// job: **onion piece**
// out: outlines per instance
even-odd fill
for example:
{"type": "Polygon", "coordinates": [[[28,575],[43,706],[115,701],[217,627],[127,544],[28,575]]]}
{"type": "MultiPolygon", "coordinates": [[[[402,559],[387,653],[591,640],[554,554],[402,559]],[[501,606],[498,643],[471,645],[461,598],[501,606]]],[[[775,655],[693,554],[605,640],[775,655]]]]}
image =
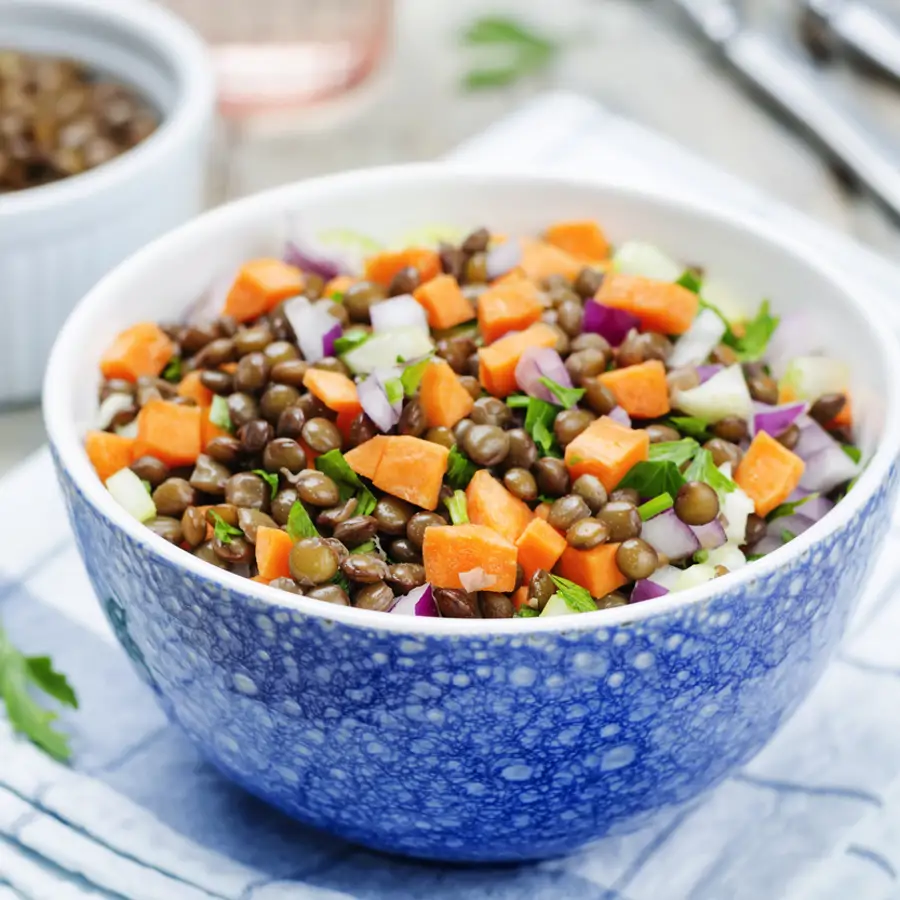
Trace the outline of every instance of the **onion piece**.
{"type": "MultiPolygon", "coordinates": [[[[747,520],[750,514],[755,512],[755,504],[741,488],[735,486],[734,490],[725,494],[720,510],[724,523],[726,537],[730,542],[740,545],[745,541],[747,520]]],[[[719,467],[721,472],[723,467],[719,467]]]]}
{"type": "Polygon", "coordinates": [[[619,406],[615,406],[608,414],[608,417],[613,420],[626,427],[631,427],[632,424],[631,419],[623,407],[619,406]]]}
{"type": "Polygon", "coordinates": [[[358,398],[364,412],[377,428],[383,433],[390,431],[399,422],[400,412],[390,404],[383,386],[377,377],[372,375],[358,383],[357,388],[358,398]]]}
{"type": "Polygon", "coordinates": [[[678,368],[690,365],[698,365],[708,358],[725,333],[726,326],[720,315],[709,309],[702,309],[694,320],[690,327],[677,341],[667,362],[669,368],[678,368]]]}
{"type": "Polygon", "coordinates": [[[766,361],[773,375],[778,379],[783,377],[792,363],[800,357],[818,357],[826,355],[829,347],[827,330],[820,316],[804,311],[783,315],[766,348],[766,361]]]}
{"type": "Polygon", "coordinates": [[[629,274],[640,275],[661,281],[674,282],[680,278],[685,268],[653,244],[636,241],[627,241],[620,246],[614,255],[613,262],[616,271],[629,274]]]}
{"type": "Polygon", "coordinates": [[[741,366],[736,364],[722,370],[704,383],[691,389],[676,391],[673,400],[673,406],[690,416],[701,418],[712,424],[730,416],[735,416],[749,421],[753,414],[753,402],[741,366]]]}
{"type": "Polygon", "coordinates": [[[583,331],[600,334],[613,346],[619,346],[631,330],[640,328],[640,320],[630,312],[605,306],[593,299],[588,299],[584,308],[583,331]]]}
{"type": "Polygon", "coordinates": [[[801,534],[810,528],[815,523],[805,517],[795,513],[791,515],[780,517],[768,523],[766,533],[768,537],[777,538],[784,542],[783,536],[784,532],[788,532],[795,537],[801,534]]]}
{"type": "Polygon", "coordinates": [[[133,420],[123,425],[115,426],[114,431],[118,436],[133,438],[137,438],[139,430],[137,416],[133,420]]]}
{"type": "Polygon", "coordinates": [[[751,432],[754,435],[762,431],[767,433],[773,437],[777,437],[795,423],[799,417],[807,411],[807,405],[806,402],[790,403],[774,406],[756,403],[751,432]]]}
{"type": "Polygon", "coordinates": [[[778,536],[772,536],[768,534],[750,548],[753,555],[758,555],[763,556],[773,552],[783,546],[785,542],[778,536]]]}
{"type": "Polygon", "coordinates": [[[711,364],[698,366],[697,365],[696,369],[701,385],[708,381],[717,374],[722,371],[724,367],[720,364],[711,364]]]}
{"type": "Polygon", "coordinates": [[[519,239],[509,239],[489,249],[485,258],[486,272],[489,282],[499,278],[515,268],[520,264],[522,257],[522,247],[519,239]]]}
{"type": "Polygon", "coordinates": [[[98,409],[95,424],[96,429],[102,431],[107,429],[118,414],[135,408],[135,398],[130,394],[116,392],[108,395],[100,405],[98,409]]]}
{"type": "Polygon", "coordinates": [[[403,396],[398,397],[395,401],[391,402],[388,393],[388,383],[400,379],[402,372],[397,366],[389,369],[378,369],[374,371],[370,377],[376,380],[380,385],[392,408],[398,417],[402,411],[403,405],[403,396]]]}
{"type": "Polygon", "coordinates": [[[558,352],[551,348],[529,347],[522,354],[515,368],[515,377],[518,387],[528,395],[552,403],[558,402],[550,390],[539,381],[544,376],[566,388],[572,388],[571,378],[558,352]]]}
{"type": "Polygon", "coordinates": [[[700,544],[701,549],[715,549],[726,543],[727,538],[724,526],[717,517],[710,522],[704,525],[698,526],[690,526],[693,532],[700,544]]]}
{"type": "MultiPolygon", "coordinates": [[[[836,445],[835,441],[822,426],[809,416],[804,414],[795,419],[800,430],[800,434],[797,442],[793,449],[794,453],[802,459],[806,460],[820,452],[836,445]]],[[[807,489],[807,493],[812,492],[807,489]]]]}
{"type": "Polygon", "coordinates": [[[682,570],[670,565],[665,565],[660,567],[646,579],[666,588],[670,591],[673,591],[682,574],[682,570]]]}
{"type": "Polygon", "coordinates": [[[678,591],[687,590],[708,582],[716,578],[715,566],[706,563],[693,565],[683,570],[675,588],[678,591]]]}
{"type": "Polygon", "coordinates": [[[419,616],[438,617],[439,613],[433,597],[432,585],[426,583],[397,599],[390,611],[393,614],[419,616]]]}
{"type": "Polygon", "coordinates": [[[130,468],[123,468],[108,478],[105,483],[110,494],[123,509],[139,521],[144,522],[156,516],[158,511],[150,494],[141,480],[130,468]]]}
{"type": "Polygon", "coordinates": [[[334,356],[335,344],[336,340],[341,337],[343,333],[343,329],[340,323],[337,321],[330,331],[326,332],[322,339],[323,351],[325,356],[330,357],[334,356]]]}
{"type": "Polygon", "coordinates": [[[303,272],[314,274],[328,281],[345,272],[339,261],[326,258],[303,248],[295,242],[289,240],[286,244],[282,257],[285,262],[298,268],[303,272]]]}
{"type": "Polygon", "coordinates": [[[842,361],[823,356],[802,356],[793,358],[780,381],[780,386],[789,387],[797,398],[813,402],[823,395],[831,393],[846,393],[849,387],[850,375],[849,367],[842,361]]]}
{"type": "Polygon", "coordinates": [[[732,284],[714,275],[705,275],[700,291],[700,295],[705,302],[714,307],[716,311],[730,323],[745,321],[748,317],[747,312],[749,305],[744,297],[738,295],[735,291],[732,284]]]}
{"type": "Polygon", "coordinates": [[[305,360],[311,363],[317,362],[327,355],[325,347],[327,337],[333,350],[335,324],[340,329],[340,325],[329,310],[331,303],[327,301],[313,304],[306,297],[298,296],[285,302],[283,307],[284,313],[294,331],[297,341],[305,360]]]}
{"type": "Polygon", "coordinates": [[[497,581],[496,576],[486,573],[482,567],[477,567],[464,573],[459,573],[459,579],[463,589],[469,593],[473,593],[482,590],[489,589],[495,585],[497,581]]]}
{"type": "Polygon", "coordinates": [[[814,523],[818,521],[834,508],[835,503],[827,498],[822,496],[817,496],[795,508],[795,513],[800,516],[814,523]]]}
{"type": "Polygon", "coordinates": [[[428,333],[429,329],[427,314],[423,306],[410,294],[403,294],[375,304],[370,307],[370,318],[375,333],[382,333],[406,327],[415,327],[428,333]]]}
{"type": "Polygon", "coordinates": [[[416,327],[407,327],[374,335],[365,342],[342,355],[342,359],[354,373],[369,373],[381,368],[389,368],[395,365],[398,357],[404,360],[414,360],[433,352],[434,345],[429,334],[416,327]]]}
{"type": "Polygon", "coordinates": [[[800,483],[803,488],[825,494],[842,484],[854,478],[859,474],[860,468],[841,448],[837,442],[833,442],[833,446],[826,448],[806,459],[806,465],[800,483]]]}
{"type": "Polygon", "coordinates": [[[644,522],[640,536],[658,552],[673,560],[683,559],[700,549],[700,543],[690,526],[681,521],[672,509],[668,509],[644,522]]]}
{"type": "Polygon", "coordinates": [[[741,568],[747,564],[746,558],[739,548],[734,543],[727,543],[710,551],[705,563],[714,566],[722,565],[731,572],[741,568]]]}
{"type": "Polygon", "coordinates": [[[658,583],[648,579],[643,579],[636,582],[630,598],[630,603],[635,603],[642,602],[660,597],[669,593],[669,589],[658,583]]]}

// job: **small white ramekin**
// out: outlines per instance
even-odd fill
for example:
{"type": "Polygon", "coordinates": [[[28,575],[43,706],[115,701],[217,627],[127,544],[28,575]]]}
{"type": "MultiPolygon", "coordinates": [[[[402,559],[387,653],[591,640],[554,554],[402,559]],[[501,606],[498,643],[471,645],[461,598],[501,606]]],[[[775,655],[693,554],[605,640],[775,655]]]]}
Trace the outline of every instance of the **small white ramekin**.
{"type": "Polygon", "coordinates": [[[155,133],[131,151],[94,170],[47,186],[0,195],[0,407],[37,399],[50,347],[69,312],[102,275],[150,240],[195,215],[204,205],[205,173],[215,105],[214,73],[204,43],[181,21],[159,6],[142,0],[3,0],[0,4],[0,47],[74,58],[134,87],[160,111],[163,121],[155,133]]]}

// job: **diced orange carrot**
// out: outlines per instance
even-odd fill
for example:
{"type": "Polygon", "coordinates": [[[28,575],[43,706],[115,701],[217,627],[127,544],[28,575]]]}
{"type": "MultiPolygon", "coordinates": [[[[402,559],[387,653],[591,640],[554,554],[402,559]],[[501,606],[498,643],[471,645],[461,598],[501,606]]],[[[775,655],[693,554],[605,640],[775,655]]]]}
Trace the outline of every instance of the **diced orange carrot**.
{"type": "Polygon", "coordinates": [[[542,502],[534,509],[534,515],[542,520],[547,521],[549,517],[549,513],[551,508],[551,504],[547,502],[542,502]]]}
{"type": "Polygon", "coordinates": [[[579,550],[569,547],[564,551],[557,567],[557,574],[587,589],[593,597],[599,599],[623,586],[629,579],[621,573],[616,563],[616,553],[620,544],[605,543],[588,550],[579,550]]]}
{"type": "Polygon", "coordinates": [[[612,491],[635,464],[649,458],[649,436],[646,430],[628,428],[605,416],[596,420],[566,447],[565,459],[572,481],[584,473],[597,476],[608,491],[612,491]]]}
{"type": "Polygon", "coordinates": [[[281,577],[291,577],[289,562],[289,558],[293,543],[289,535],[283,530],[266,526],[262,526],[257,529],[255,549],[255,554],[259,575],[268,581],[281,577]]]}
{"type": "Polygon", "coordinates": [[[326,283],[322,291],[322,297],[329,298],[336,294],[343,295],[350,287],[357,283],[359,279],[353,276],[347,275],[338,275],[326,283]]]}
{"type": "Polygon", "coordinates": [[[382,455],[372,480],[376,487],[392,495],[429,510],[434,510],[438,504],[442,482],[447,466],[449,450],[442,445],[410,436],[387,436],[382,455]]]}
{"type": "Polygon", "coordinates": [[[670,410],[669,393],[664,363],[654,359],[635,365],[609,371],[598,376],[598,380],[609,388],[622,408],[631,416],[637,418],[656,418],[667,414],[670,410]]]}
{"type": "Polygon", "coordinates": [[[734,473],[734,479],[738,486],[753,500],[757,514],[764,517],[785,501],[798,485],[804,472],[805,462],[766,432],[758,431],[734,473]]]}
{"type": "Polygon", "coordinates": [[[222,436],[229,436],[230,432],[222,428],[210,421],[210,407],[204,405],[201,409],[201,444],[203,451],[214,438],[222,436]]]}
{"type": "Polygon", "coordinates": [[[516,586],[516,547],[490,528],[474,524],[461,525],[426,529],[423,545],[423,558],[427,579],[434,587],[464,589],[459,576],[479,567],[495,580],[490,589],[499,592],[511,592],[516,586]]]}
{"type": "Polygon", "coordinates": [[[260,575],[256,575],[249,580],[259,583],[268,585],[270,583],[270,579],[265,578],[260,575]]]}
{"type": "Polygon", "coordinates": [[[489,346],[479,349],[479,379],[483,387],[490,393],[498,397],[506,397],[517,389],[515,369],[522,354],[528,347],[555,347],[558,335],[551,327],[543,323],[537,323],[524,331],[504,336],[489,346]]]}
{"type": "Polygon", "coordinates": [[[152,455],[171,467],[188,465],[195,462],[201,451],[202,429],[201,421],[202,413],[200,408],[177,404],[162,400],[152,400],[143,406],[137,418],[138,432],[134,449],[135,456],[152,455]]]}
{"type": "Polygon", "coordinates": [[[437,252],[431,249],[410,247],[399,251],[388,251],[376,254],[365,261],[365,278],[387,287],[394,276],[402,269],[412,266],[418,270],[421,284],[438,276],[441,272],[441,263],[437,252]]]}
{"type": "Polygon", "coordinates": [[[566,538],[541,518],[535,517],[529,523],[516,542],[518,550],[518,563],[523,569],[526,581],[530,579],[539,568],[551,572],[567,547],[566,538]]]}
{"type": "Polygon", "coordinates": [[[249,261],[243,264],[230,290],[222,313],[231,316],[239,322],[245,322],[256,318],[272,309],[285,299],[298,295],[302,292],[305,280],[301,270],[278,259],[264,258],[249,261]]]}
{"type": "Polygon", "coordinates": [[[516,590],[512,598],[513,605],[517,612],[528,605],[528,587],[525,585],[516,590]]]}
{"type": "Polygon", "coordinates": [[[207,407],[211,405],[214,393],[202,384],[200,371],[196,370],[189,373],[183,377],[177,388],[178,396],[195,400],[196,404],[201,407],[207,407]]]}
{"type": "Polygon", "coordinates": [[[119,334],[101,358],[100,367],[103,376],[108,379],[118,378],[133,382],[142,376],[157,377],[163,370],[173,355],[174,345],[167,335],[153,322],[143,322],[132,326],[119,334]]]}
{"type": "Polygon", "coordinates": [[[371,480],[375,475],[389,438],[383,435],[378,435],[346,452],[344,457],[350,468],[358,474],[371,480]]]}
{"type": "Polygon", "coordinates": [[[540,300],[538,289],[534,282],[523,277],[492,286],[479,297],[477,314],[480,331],[486,344],[490,344],[510,331],[522,331],[539,320],[544,308],[540,300]]]}
{"type": "Polygon", "coordinates": [[[356,385],[352,380],[342,373],[311,367],[306,372],[303,381],[304,386],[326,406],[339,413],[351,413],[355,417],[362,409],[359,399],[356,385]]]}
{"type": "Polygon", "coordinates": [[[441,274],[417,288],[414,293],[414,297],[426,310],[430,327],[437,329],[450,328],[474,319],[476,314],[472,303],[462,292],[456,279],[452,275],[441,274]]]}
{"type": "Polygon", "coordinates": [[[597,302],[610,307],[629,311],[639,319],[643,329],[672,335],[682,334],[689,329],[699,309],[699,299],[697,294],[677,284],[658,281],[641,276],[616,273],[608,273],[595,297],[597,302]]]}
{"type": "Polygon", "coordinates": [[[545,240],[584,262],[604,260],[609,256],[609,244],[604,233],[595,220],[570,220],[555,223],[545,233],[545,240]]]}
{"type": "Polygon", "coordinates": [[[528,277],[538,283],[552,275],[561,275],[571,280],[575,278],[583,267],[583,262],[564,250],[546,241],[530,238],[521,238],[522,254],[519,265],[528,277]]]}
{"type": "Polygon", "coordinates": [[[425,421],[429,427],[442,426],[448,428],[452,428],[473,410],[474,400],[448,363],[442,359],[435,359],[426,367],[419,390],[419,403],[425,416],[425,421]]]}
{"type": "Polygon", "coordinates": [[[135,439],[107,432],[91,430],[85,435],[85,449],[89,458],[99,477],[104,483],[112,475],[124,468],[129,467],[134,460],[134,449],[135,439]]]}
{"type": "Polygon", "coordinates": [[[512,543],[516,542],[533,518],[530,508],[521,500],[508,491],[487,469],[479,469],[471,480],[466,490],[468,514],[470,522],[490,528],[512,543]]]}

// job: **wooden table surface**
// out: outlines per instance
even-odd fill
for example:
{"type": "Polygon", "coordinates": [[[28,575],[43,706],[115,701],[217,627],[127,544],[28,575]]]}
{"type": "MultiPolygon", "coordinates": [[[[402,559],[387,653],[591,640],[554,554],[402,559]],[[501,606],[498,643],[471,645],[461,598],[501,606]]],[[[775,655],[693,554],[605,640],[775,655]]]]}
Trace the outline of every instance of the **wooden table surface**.
{"type": "MultiPolygon", "coordinates": [[[[576,90],[673,137],[696,152],[802,210],[896,257],[900,233],[871,201],[843,189],[827,165],[799,136],[757,104],[716,62],[675,16],[669,0],[510,0],[399,0],[394,51],[380,83],[340,120],[308,125],[280,133],[255,128],[221,129],[212,173],[211,203],[296,179],[361,166],[437,158],[507,113],[535,93],[555,86],[576,90]],[[476,15],[497,11],[527,18],[544,29],[572,39],[556,70],[506,90],[467,94],[458,85],[468,59],[456,40],[461,28],[476,15]]],[[[826,87],[850,93],[862,115],[893,136],[900,149],[900,87],[860,75],[842,62],[822,72],[826,87]]],[[[44,440],[37,409],[0,415],[0,474],[44,440]]],[[[795,0],[744,0],[748,19],[793,41],[795,0]]]]}

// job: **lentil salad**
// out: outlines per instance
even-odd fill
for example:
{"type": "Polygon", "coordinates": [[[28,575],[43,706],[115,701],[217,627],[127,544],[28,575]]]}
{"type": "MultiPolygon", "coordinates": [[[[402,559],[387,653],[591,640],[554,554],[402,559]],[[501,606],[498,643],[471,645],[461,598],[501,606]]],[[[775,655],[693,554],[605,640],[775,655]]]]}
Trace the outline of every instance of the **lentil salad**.
{"type": "Polygon", "coordinates": [[[765,302],[750,316],[727,290],[649,245],[631,241],[613,250],[596,221],[555,222],[541,237],[507,237],[481,228],[458,240],[372,252],[356,272],[344,271],[332,260],[290,244],[282,259],[248,260],[230,283],[215,314],[176,324],[139,323],[119,335],[103,356],[98,427],[85,438],[88,455],[114,498],[156,534],[213,565],[298,595],[395,614],[476,618],[573,614],[646,601],[726,574],[781,546],[820,519],[846,492],[859,472],[846,365],[818,352],[798,353],[801,321],[778,321],[765,302]]]}

